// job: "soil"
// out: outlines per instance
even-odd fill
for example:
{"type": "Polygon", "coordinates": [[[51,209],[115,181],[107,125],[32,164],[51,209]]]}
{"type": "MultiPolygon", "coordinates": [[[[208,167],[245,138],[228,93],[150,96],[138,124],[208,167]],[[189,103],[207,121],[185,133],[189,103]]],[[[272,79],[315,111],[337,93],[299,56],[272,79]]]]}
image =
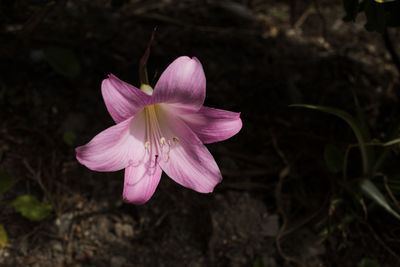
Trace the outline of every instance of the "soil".
{"type": "MultiPolygon", "coordinates": [[[[328,0],[318,1],[280,1],[258,0],[239,1],[151,0],[43,1],[0,1],[0,170],[6,172],[17,181],[14,187],[0,197],[0,225],[4,225],[9,241],[0,251],[0,266],[255,266],[356,266],[365,258],[376,260],[382,266],[400,266],[398,221],[383,211],[374,208],[368,215],[358,203],[357,219],[345,224],[348,212],[345,207],[333,213],[330,200],[341,190],[336,176],[328,171],[323,158],[324,145],[332,143],[342,148],[356,142],[350,128],[340,120],[326,114],[288,107],[292,103],[305,103],[332,106],[354,112],[353,90],[358,97],[375,136],[381,137],[398,112],[399,72],[393,64],[380,34],[364,30],[365,19],[361,14],[355,23],[343,23],[344,12],[341,2],[328,0]],[[145,205],[137,206],[122,202],[123,171],[112,173],[93,172],[78,163],[75,158],[75,147],[87,143],[94,135],[114,124],[105,107],[100,90],[101,81],[110,73],[138,87],[138,65],[155,25],[157,29],[148,64],[149,78],[153,86],[167,65],[181,55],[195,56],[201,61],[207,77],[206,106],[240,112],[244,127],[236,136],[223,142],[207,145],[221,169],[224,179],[211,194],[200,194],[180,186],[164,174],[154,196],[145,205]],[[10,203],[22,194],[30,194],[53,206],[53,212],[41,222],[32,222],[17,213],[10,203]],[[73,52],[80,65],[75,78],[49,63],[47,52],[52,46],[73,52]],[[339,229],[322,239],[321,232],[336,221],[339,229]]],[[[389,29],[394,45],[400,40],[400,30],[389,29]]],[[[354,152],[350,173],[357,175],[358,159],[354,152]]]]}

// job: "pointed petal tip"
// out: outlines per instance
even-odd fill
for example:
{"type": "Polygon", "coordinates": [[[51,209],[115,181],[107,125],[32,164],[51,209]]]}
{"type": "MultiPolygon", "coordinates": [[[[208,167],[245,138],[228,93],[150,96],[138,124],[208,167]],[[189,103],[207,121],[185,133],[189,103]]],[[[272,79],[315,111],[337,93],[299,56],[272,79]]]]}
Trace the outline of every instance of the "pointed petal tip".
{"type": "Polygon", "coordinates": [[[222,181],[222,175],[218,181],[216,181],[216,183],[214,185],[208,188],[204,188],[203,190],[196,190],[197,192],[205,194],[210,194],[214,193],[215,189],[222,181]]]}
{"type": "Polygon", "coordinates": [[[177,58],[170,64],[178,65],[183,64],[194,64],[198,66],[202,66],[202,65],[198,58],[194,56],[193,57],[185,56],[181,56],[177,58]]]}
{"type": "Polygon", "coordinates": [[[195,61],[199,63],[200,63],[199,59],[196,57],[194,56],[190,59],[195,61]]]}
{"type": "MultiPolygon", "coordinates": [[[[126,185],[125,183],[122,198],[125,203],[128,203],[136,205],[140,205],[144,204],[150,200],[153,195],[158,184],[158,183],[151,189],[144,189],[142,185],[141,184],[134,186],[136,185],[126,185]]],[[[142,182],[142,184],[144,183],[146,182],[142,182]]]]}
{"type": "MultiPolygon", "coordinates": [[[[86,167],[88,167],[85,165],[85,161],[82,157],[82,151],[84,148],[84,146],[80,146],[75,148],[75,156],[78,162],[82,165],[86,167]]],[[[88,168],[90,169],[89,166],[88,168]]]]}
{"type": "Polygon", "coordinates": [[[118,77],[111,73],[109,73],[108,75],[107,73],[107,78],[103,79],[103,82],[106,81],[112,80],[121,81],[118,77]]]}
{"type": "Polygon", "coordinates": [[[191,58],[187,56],[181,56],[174,60],[161,75],[154,88],[154,92],[152,96],[152,103],[168,103],[185,110],[198,110],[204,102],[206,91],[206,77],[201,63],[195,57],[191,58]]]}
{"type": "Polygon", "coordinates": [[[125,169],[125,175],[123,191],[122,197],[124,202],[139,205],[146,203],[153,195],[159,183],[161,177],[162,171],[158,165],[155,169],[149,169],[147,163],[143,163],[137,166],[130,166],[125,169]]]}
{"type": "Polygon", "coordinates": [[[191,57],[184,55],[186,56],[181,56],[176,59],[176,60],[180,59],[178,60],[185,60],[190,61],[192,60],[199,61],[197,57],[195,56],[191,57]]]}
{"type": "Polygon", "coordinates": [[[135,199],[131,200],[126,196],[123,194],[122,198],[123,202],[130,204],[137,205],[142,205],[146,203],[150,199],[135,199]]]}

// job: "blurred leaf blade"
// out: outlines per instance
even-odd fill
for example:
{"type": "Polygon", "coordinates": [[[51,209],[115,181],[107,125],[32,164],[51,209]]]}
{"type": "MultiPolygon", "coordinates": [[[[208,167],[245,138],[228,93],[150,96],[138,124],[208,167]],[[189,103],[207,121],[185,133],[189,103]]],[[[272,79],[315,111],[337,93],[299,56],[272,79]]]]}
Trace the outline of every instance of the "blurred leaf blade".
{"type": "Polygon", "coordinates": [[[329,144],[325,146],[324,151],[324,159],[326,164],[329,171],[333,173],[337,173],[341,171],[343,168],[344,156],[340,149],[336,147],[336,146],[332,144],[329,144]]]}
{"type": "Polygon", "coordinates": [[[49,46],[44,49],[44,52],[46,60],[53,69],[58,73],[66,77],[70,78],[74,78],[80,74],[81,68],[80,63],[74,52],[70,49],[61,47],[53,46],[49,46]]]}
{"type": "Polygon", "coordinates": [[[15,180],[10,176],[6,173],[2,171],[0,171],[0,194],[3,194],[13,187],[15,183],[15,180]]]}
{"type": "Polygon", "coordinates": [[[400,138],[398,138],[393,140],[392,140],[384,143],[383,146],[390,146],[400,143],[400,138]]]}
{"type": "Polygon", "coordinates": [[[41,202],[35,197],[31,195],[24,195],[19,197],[12,202],[12,206],[23,216],[32,221],[40,221],[47,217],[51,212],[53,208],[50,204],[46,204],[41,202]]]}
{"type": "MultiPolygon", "coordinates": [[[[355,92],[352,90],[354,104],[356,109],[356,112],[359,124],[359,128],[365,142],[367,143],[371,141],[371,134],[368,126],[366,117],[364,112],[360,104],[357,96],[355,92]]],[[[370,163],[375,162],[375,150],[374,146],[366,146],[366,152],[370,163]]],[[[368,166],[370,171],[371,168],[372,170],[372,166],[368,166]]]]}
{"type": "Polygon", "coordinates": [[[342,110],[335,108],[325,106],[321,106],[305,104],[293,104],[289,107],[299,107],[317,110],[336,116],[344,120],[351,128],[356,137],[359,144],[362,158],[363,162],[363,173],[367,175],[369,166],[368,163],[368,157],[363,134],[361,128],[360,123],[352,116],[348,113],[342,110]]]}
{"type": "Polygon", "coordinates": [[[368,258],[364,258],[358,263],[357,267],[378,267],[382,266],[376,261],[368,258]]]}
{"type": "Polygon", "coordinates": [[[64,131],[63,137],[63,141],[69,146],[73,146],[75,144],[77,137],[75,133],[76,132],[70,131],[66,131],[65,133],[64,131]]]}
{"type": "Polygon", "coordinates": [[[3,225],[0,225],[0,250],[4,248],[7,244],[8,242],[8,238],[7,234],[3,225]]]}
{"type": "Polygon", "coordinates": [[[400,216],[390,205],[387,201],[384,196],[378,188],[368,179],[363,179],[360,185],[361,186],[361,190],[369,197],[382,207],[388,212],[400,220],[400,216]]]}

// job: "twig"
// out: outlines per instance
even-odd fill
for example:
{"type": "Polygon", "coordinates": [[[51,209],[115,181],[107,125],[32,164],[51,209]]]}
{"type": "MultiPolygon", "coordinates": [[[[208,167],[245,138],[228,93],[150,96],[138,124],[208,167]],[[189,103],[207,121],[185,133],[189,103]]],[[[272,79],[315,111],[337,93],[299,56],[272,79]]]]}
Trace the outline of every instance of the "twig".
{"type": "Polygon", "coordinates": [[[273,185],[263,184],[264,183],[245,182],[237,182],[235,183],[223,183],[220,187],[220,189],[227,189],[242,190],[247,191],[252,190],[256,190],[261,191],[266,190],[270,191],[273,187],[273,185]]]}
{"type": "Polygon", "coordinates": [[[315,6],[315,10],[319,17],[321,21],[322,33],[322,35],[324,39],[325,41],[327,36],[326,24],[326,20],[324,16],[321,11],[318,1],[319,0],[313,0],[314,6],[315,6]]]}
{"type": "Polygon", "coordinates": [[[304,23],[309,16],[316,11],[315,10],[315,9],[311,4],[306,10],[300,17],[296,22],[293,27],[296,29],[300,28],[304,23]]]}
{"type": "Polygon", "coordinates": [[[204,26],[191,24],[187,22],[176,19],[170,17],[155,13],[150,13],[146,14],[142,14],[138,15],[139,17],[151,19],[170,24],[175,25],[189,29],[204,32],[222,34],[234,34],[239,35],[237,34],[248,35],[259,35],[259,31],[251,29],[240,29],[233,27],[224,27],[204,26]]]}
{"type": "Polygon", "coordinates": [[[400,208],[400,205],[398,201],[395,197],[390,188],[388,184],[388,180],[386,175],[383,176],[384,180],[384,184],[385,188],[387,191],[390,197],[397,207],[400,208]]]}
{"type": "MultiPolygon", "coordinates": [[[[44,193],[45,193],[46,197],[54,208],[56,208],[55,202],[53,200],[50,193],[49,192],[42,182],[41,175],[40,171],[35,172],[35,171],[31,166],[26,159],[22,159],[24,160],[22,161],[25,167],[30,173],[33,179],[37,182],[44,193]]],[[[59,214],[58,209],[55,209],[55,210],[58,216],[59,214]]]]}
{"type": "Polygon", "coordinates": [[[327,201],[326,200],[328,199],[326,199],[319,209],[311,214],[309,215],[305,218],[298,222],[293,226],[291,228],[287,229],[282,233],[280,238],[283,239],[283,238],[299,229],[309,222],[319,214],[323,209],[324,208],[327,201]]]}
{"type": "Polygon", "coordinates": [[[298,266],[302,266],[305,267],[306,265],[301,261],[300,260],[293,257],[287,255],[283,250],[281,246],[281,240],[284,235],[286,231],[287,223],[287,217],[283,207],[282,198],[282,187],[284,175],[280,175],[276,190],[276,199],[277,203],[278,211],[282,218],[282,225],[275,239],[276,248],[277,248],[279,254],[285,261],[294,263],[298,265],[298,266]]]}
{"type": "Polygon", "coordinates": [[[226,156],[228,157],[237,159],[244,162],[249,163],[253,165],[256,165],[265,167],[266,165],[267,159],[265,158],[261,158],[249,157],[247,154],[243,153],[243,154],[230,151],[228,152],[223,152],[217,151],[212,154],[216,154],[219,156],[226,156]]]}
{"type": "Polygon", "coordinates": [[[392,249],[388,247],[382,239],[377,235],[373,229],[369,224],[365,223],[365,224],[369,230],[372,234],[372,235],[378,243],[394,257],[396,258],[398,262],[400,262],[400,258],[392,249]]]}
{"type": "Polygon", "coordinates": [[[247,176],[245,177],[254,176],[263,176],[272,175],[276,173],[275,171],[266,169],[257,169],[238,171],[240,170],[235,170],[221,169],[221,174],[222,172],[223,176],[236,177],[240,177],[247,176]]]}
{"type": "Polygon", "coordinates": [[[296,4],[296,0],[290,0],[289,4],[290,12],[290,22],[293,27],[295,23],[296,4]]]}
{"type": "Polygon", "coordinates": [[[279,214],[281,215],[282,219],[282,225],[275,239],[275,243],[279,254],[285,261],[294,263],[300,266],[307,266],[303,262],[293,257],[287,255],[282,249],[281,244],[281,240],[286,230],[287,224],[287,217],[283,207],[282,198],[282,186],[284,178],[288,176],[290,171],[290,167],[287,159],[283,152],[280,149],[273,133],[271,131],[271,137],[273,146],[275,150],[286,166],[279,174],[279,180],[276,188],[275,195],[279,214]]]}

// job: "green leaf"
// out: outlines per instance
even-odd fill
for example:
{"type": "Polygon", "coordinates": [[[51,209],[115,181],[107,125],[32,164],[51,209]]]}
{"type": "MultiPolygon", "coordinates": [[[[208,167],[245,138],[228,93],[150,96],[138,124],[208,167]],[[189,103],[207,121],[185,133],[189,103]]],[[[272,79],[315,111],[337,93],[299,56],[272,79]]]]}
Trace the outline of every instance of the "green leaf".
{"type": "Polygon", "coordinates": [[[371,135],[369,129],[367,125],[367,120],[366,120],[364,112],[358,100],[356,93],[353,91],[352,90],[354,104],[356,109],[357,116],[360,126],[360,130],[362,133],[365,141],[368,142],[371,140],[371,135]]]}
{"type": "Polygon", "coordinates": [[[385,139],[386,141],[387,142],[382,145],[386,147],[382,153],[380,154],[375,163],[372,170],[373,173],[377,172],[381,167],[383,165],[391,150],[390,146],[395,144],[399,141],[400,143],[400,139],[398,139],[398,138],[400,134],[400,118],[398,118],[390,127],[388,131],[385,139]]]}
{"type": "Polygon", "coordinates": [[[0,194],[3,194],[7,191],[15,184],[15,180],[10,176],[7,173],[0,171],[0,194]]]}
{"type": "Polygon", "coordinates": [[[343,19],[343,20],[348,21],[355,21],[356,18],[359,10],[359,1],[357,0],[343,0],[343,5],[346,12],[346,15],[343,19]]]}
{"type": "Polygon", "coordinates": [[[66,48],[53,46],[46,47],[44,50],[45,57],[47,61],[54,70],[58,73],[66,77],[71,78],[75,78],[79,74],[81,69],[79,61],[72,50],[66,48]]]}
{"type": "Polygon", "coordinates": [[[383,143],[383,146],[390,146],[400,143],[400,138],[396,138],[396,139],[383,143]]]}
{"type": "Polygon", "coordinates": [[[378,267],[382,266],[376,261],[368,258],[364,258],[358,263],[357,267],[378,267]]]}
{"type": "Polygon", "coordinates": [[[4,248],[7,244],[8,243],[8,239],[7,234],[3,225],[0,225],[0,250],[4,248]]]}
{"type": "Polygon", "coordinates": [[[70,146],[73,146],[74,145],[77,138],[76,134],[72,131],[65,131],[63,135],[63,139],[66,144],[70,146]]]}
{"type": "Polygon", "coordinates": [[[360,185],[363,192],[369,197],[382,207],[388,212],[394,216],[398,219],[400,219],[400,215],[393,209],[387,201],[384,196],[378,188],[368,179],[363,179],[360,185]]]}
{"type": "Polygon", "coordinates": [[[357,139],[360,149],[364,174],[368,173],[369,164],[368,166],[368,157],[364,139],[360,124],[355,118],[348,113],[342,110],[330,107],[312,105],[304,104],[292,104],[294,105],[290,105],[290,107],[300,107],[317,110],[330,114],[334,115],[342,119],[347,122],[347,123],[351,128],[357,139]]]}
{"type": "Polygon", "coordinates": [[[25,217],[32,221],[40,221],[47,217],[51,212],[52,210],[52,206],[48,204],[43,203],[37,200],[37,198],[31,195],[24,195],[17,198],[17,199],[12,202],[12,206],[20,213],[25,217]]]}
{"type": "MultiPolygon", "coordinates": [[[[352,89],[353,98],[356,110],[357,117],[359,122],[359,128],[365,142],[367,143],[371,141],[371,135],[368,126],[367,122],[366,117],[362,108],[361,107],[356,94],[352,89]]],[[[375,162],[375,150],[374,146],[366,146],[366,151],[368,159],[370,163],[375,162]]],[[[373,168],[369,165],[369,169],[373,168]]]]}
{"type": "Polygon", "coordinates": [[[382,3],[387,3],[396,1],[398,0],[374,0],[375,2],[382,3]]]}
{"type": "Polygon", "coordinates": [[[337,173],[342,170],[343,167],[344,157],[343,153],[335,145],[329,144],[325,146],[324,153],[324,159],[326,164],[329,171],[333,173],[337,173]]]}
{"type": "Polygon", "coordinates": [[[318,234],[319,238],[322,240],[324,240],[328,238],[329,233],[333,233],[339,229],[339,226],[343,227],[344,226],[349,224],[355,220],[355,217],[352,215],[346,215],[346,217],[340,222],[342,223],[334,223],[322,229],[318,234]]]}

